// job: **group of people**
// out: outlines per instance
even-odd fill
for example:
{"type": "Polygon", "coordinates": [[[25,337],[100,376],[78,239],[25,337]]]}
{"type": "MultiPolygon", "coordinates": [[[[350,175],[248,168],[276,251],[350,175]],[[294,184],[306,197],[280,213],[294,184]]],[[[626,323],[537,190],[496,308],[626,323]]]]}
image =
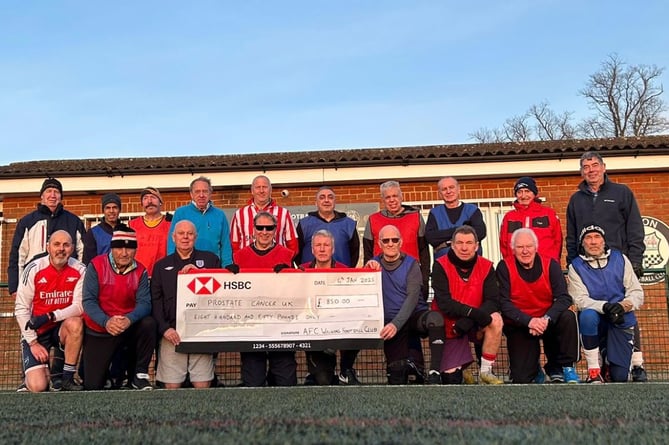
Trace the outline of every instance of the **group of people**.
{"type": "MultiPolygon", "coordinates": [[[[362,241],[363,267],[381,271],[385,323],[381,330],[389,384],[404,384],[413,379],[431,384],[475,383],[471,365],[478,362],[480,384],[503,384],[492,370],[505,334],[512,382],[580,382],[574,367],[582,345],[588,366],[587,382],[622,381],[646,381],[634,312],[644,301],[639,281],[644,245],[640,212],[629,187],[609,181],[603,159],[597,152],[587,152],[580,158],[582,181],[567,208],[567,243],[568,285],[561,271],[562,229],[554,211],[540,202],[537,184],[531,177],[519,178],[514,187],[514,209],[505,215],[499,232],[502,261],[495,267],[483,254],[480,243],[487,233],[480,208],[461,201],[459,183],[453,176],[440,179],[437,190],[445,203],[432,208],[425,223],[419,209],[403,204],[400,183],[388,180],[379,187],[384,208],[368,217],[362,241]],[[427,336],[431,360],[426,368],[421,343],[427,336]],[[435,296],[428,302],[430,277],[435,296]],[[547,360],[542,367],[540,340],[547,360]],[[435,262],[430,262],[431,245],[435,262]]],[[[320,187],[315,196],[316,208],[295,226],[288,210],[275,203],[269,178],[263,174],[252,179],[248,204],[236,211],[229,225],[224,212],[213,204],[211,180],[201,176],[190,182],[190,203],[176,209],[173,215],[162,211],[162,196],[155,187],[146,187],[139,195],[145,213],[126,224],[120,223],[121,198],[112,192],[101,197],[103,220],[87,232],[79,218],[62,207],[62,184],[52,177],[43,182],[38,208],[20,220],[14,236],[8,270],[10,292],[16,300],[16,318],[21,330],[25,388],[30,391],[99,389],[126,385],[140,390],[152,389],[148,369],[156,352],[156,381],[171,390],[186,385],[201,389],[216,384],[215,355],[176,352],[181,339],[176,329],[177,275],[195,268],[224,268],[234,274],[247,268],[264,268],[279,273],[286,268],[352,268],[358,266],[361,247],[355,221],[335,209],[336,196],[332,187],[320,187]],[[83,385],[73,378],[78,371],[83,385]]],[[[243,386],[290,386],[298,384],[295,351],[241,352],[241,376],[243,386]]],[[[360,384],[355,368],[356,350],[339,350],[339,372],[337,368],[337,350],[307,352],[307,385],[360,384]]]]}

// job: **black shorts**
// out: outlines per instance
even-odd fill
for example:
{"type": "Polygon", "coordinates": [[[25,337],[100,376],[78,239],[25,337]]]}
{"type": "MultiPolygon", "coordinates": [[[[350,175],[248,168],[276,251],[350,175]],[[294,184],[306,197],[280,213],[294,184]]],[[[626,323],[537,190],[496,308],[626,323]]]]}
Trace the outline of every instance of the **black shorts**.
{"type": "MultiPolygon", "coordinates": [[[[61,323],[59,323],[51,329],[39,335],[37,339],[38,343],[45,347],[49,351],[52,347],[56,347],[63,351],[65,346],[60,343],[60,331],[61,323]]],[[[23,368],[24,372],[35,367],[43,367],[48,365],[48,363],[43,363],[39,361],[33,356],[29,344],[23,339],[21,343],[23,356],[23,368]]]]}

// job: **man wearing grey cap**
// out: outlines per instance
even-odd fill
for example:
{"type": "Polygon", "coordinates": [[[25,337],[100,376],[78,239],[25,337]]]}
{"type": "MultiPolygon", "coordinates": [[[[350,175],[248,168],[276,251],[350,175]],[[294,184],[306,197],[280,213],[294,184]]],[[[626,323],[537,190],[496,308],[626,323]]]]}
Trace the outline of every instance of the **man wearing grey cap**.
{"type": "Polygon", "coordinates": [[[129,221],[128,226],[136,231],[138,246],[136,256],[136,260],[145,266],[151,279],[154,264],[159,260],[167,255],[167,245],[172,219],[172,214],[168,213],[162,214],[163,201],[160,192],[157,188],[149,186],[143,189],[140,194],[140,202],[145,214],[129,221]]]}
{"type": "Polygon", "coordinates": [[[126,225],[120,222],[119,218],[122,205],[120,197],[115,193],[108,193],[103,196],[101,200],[103,215],[102,221],[87,232],[84,238],[84,250],[83,261],[87,266],[93,258],[98,255],[109,252],[113,232],[118,228],[126,225]]]}

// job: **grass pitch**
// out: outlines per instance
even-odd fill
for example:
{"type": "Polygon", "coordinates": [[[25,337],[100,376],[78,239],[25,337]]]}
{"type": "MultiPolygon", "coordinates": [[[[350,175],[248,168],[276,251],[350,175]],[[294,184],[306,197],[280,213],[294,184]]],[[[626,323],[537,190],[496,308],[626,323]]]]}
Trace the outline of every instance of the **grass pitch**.
{"type": "Polygon", "coordinates": [[[661,383],[586,385],[417,386],[394,387],[382,386],[344,387],[242,388],[140,392],[136,391],[112,391],[77,393],[0,393],[1,415],[0,443],[54,444],[217,443],[261,443],[284,444],[315,443],[333,444],[496,443],[507,444],[543,443],[558,444],[589,443],[666,443],[669,432],[669,385],[661,383]]]}

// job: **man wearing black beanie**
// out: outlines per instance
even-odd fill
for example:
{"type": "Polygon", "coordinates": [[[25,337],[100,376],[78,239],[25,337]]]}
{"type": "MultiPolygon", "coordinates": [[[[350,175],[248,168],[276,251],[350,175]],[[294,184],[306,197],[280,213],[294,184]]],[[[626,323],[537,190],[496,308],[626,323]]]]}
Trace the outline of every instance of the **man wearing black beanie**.
{"type": "Polygon", "coordinates": [[[40,202],[35,210],[22,217],[17,224],[9,256],[8,277],[8,287],[10,293],[14,298],[18,287],[19,278],[26,264],[39,254],[46,252],[46,244],[50,235],[57,230],[66,230],[72,238],[75,248],[72,257],[80,260],[83,255],[83,239],[85,232],[85,227],[79,217],[64,209],[62,202],[63,190],[61,182],[55,178],[46,178],[40,188],[40,202]]]}

